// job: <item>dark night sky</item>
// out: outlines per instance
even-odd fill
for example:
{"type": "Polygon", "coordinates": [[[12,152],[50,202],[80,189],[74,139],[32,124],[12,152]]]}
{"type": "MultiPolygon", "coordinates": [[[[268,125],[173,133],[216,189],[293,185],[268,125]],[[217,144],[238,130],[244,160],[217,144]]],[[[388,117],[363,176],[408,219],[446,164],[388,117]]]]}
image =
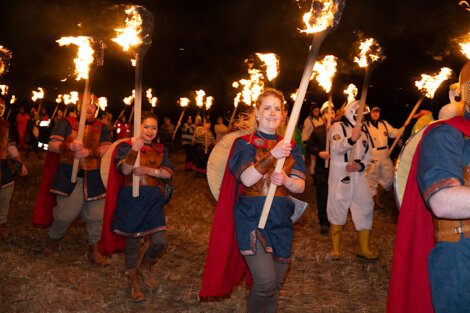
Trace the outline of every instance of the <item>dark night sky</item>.
{"type": "MultiPolygon", "coordinates": [[[[309,37],[298,32],[302,25],[301,17],[308,7],[308,2],[288,0],[236,0],[230,1],[190,0],[157,1],[134,1],[149,9],[155,15],[155,27],[152,46],[144,59],[144,88],[153,88],[160,101],[158,112],[159,116],[170,115],[175,119],[180,112],[175,101],[181,96],[191,97],[191,92],[197,89],[205,89],[206,93],[215,97],[213,116],[232,109],[235,91],[231,86],[232,82],[247,75],[243,60],[255,52],[273,52],[280,55],[281,72],[274,85],[288,95],[298,87],[311,41],[309,37]]],[[[361,88],[363,73],[352,61],[359,34],[376,38],[384,48],[387,58],[373,73],[367,103],[382,105],[386,119],[402,123],[419,95],[413,83],[421,73],[434,73],[445,65],[458,72],[466,58],[459,52],[454,39],[470,32],[470,13],[459,7],[457,0],[400,0],[388,1],[366,0],[347,0],[340,26],[326,38],[319,55],[334,54],[340,58],[339,70],[334,83],[334,101],[338,107],[343,101],[342,91],[351,81],[361,88]]],[[[118,25],[116,4],[124,2],[104,0],[48,0],[17,0],[2,4],[0,15],[0,44],[12,50],[14,55],[9,74],[1,78],[1,82],[8,84],[21,103],[30,105],[31,90],[39,86],[45,87],[49,102],[53,101],[57,93],[83,89],[83,81],[77,83],[71,78],[66,83],[59,80],[72,73],[74,49],[58,46],[54,41],[62,36],[95,35],[103,39],[107,45],[105,64],[94,76],[93,89],[98,96],[107,96],[115,112],[123,107],[121,99],[129,95],[134,83],[134,72],[128,57],[109,39],[115,36],[113,29],[118,25]],[[81,21],[82,27],[76,26],[81,21]]],[[[328,97],[313,82],[309,88],[307,104],[313,101],[321,103],[328,97]]]]}

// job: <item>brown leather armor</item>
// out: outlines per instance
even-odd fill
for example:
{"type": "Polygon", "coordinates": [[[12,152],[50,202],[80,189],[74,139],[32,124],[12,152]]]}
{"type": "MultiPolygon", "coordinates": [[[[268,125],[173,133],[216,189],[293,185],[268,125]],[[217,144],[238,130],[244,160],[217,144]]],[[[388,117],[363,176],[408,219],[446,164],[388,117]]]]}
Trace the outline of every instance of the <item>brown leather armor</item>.
{"type": "MultiPolygon", "coordinates": [[[[462,233],[465,238],[470,238],[470,219],[457,220],[441,219],[433,216],[434,229],[435,241],[454,242],[458,242],[460,239],[462,233]]],[[[464,181],[466,186],[470,186],[470,165],[465,167],[464,168],[464,181]]]]}
{"type": "Polygon", "coordinates": [[[0,123],[0,159],[7,159],[8,151],[9,128],[9,124],[1,118],[0,123]]]}
{"type": "MultiPolygon", "coordinates": [[[[141,149],[140,154],[140,166],[143,166],[155,169],[158,169],[161,165],[163,161],[163,151],[158,151],[154,149],[151,148],[147,149],[141,149]]],[[[141,176],[139,186],[161,186],[163,185],[160,179],[156,177],[148,175],[141,176]]],[[[133,176],[134,175],[130,174],[125,176],[124,186],[131,186],[132,184],[133,176]]],[[[129,153],[132,154],[132,148],[129,153]]]]}
{"type": "MultiPolygon", "coordinates": [[[[250,187],[244,187],[242,195],[245,196],[266,196],[268,192],[271,180],[271,176],[274,171],[275,163],[274,163],[259,181],[255,184],[250,187]]],[[[274,140],[269,140],[266,148],[258,148],[255,146],[256,149],[255,164],[265,157],[266,154],[270,154],[271,149],[278,143],[274,140]]],[[[296,160],[290,155],[286,159],[283,167],[283,171],[289,176],[291,170],[296,160]]],[[[287,196],[288,194],[286,188],[283,186],[277,186],[275,196],[287,196]]]]}
{"type": "MultiPolygon", "coordinates": [[[[83,139],[83,143],[84,147],[90,150],[96,150],[100,145],[100,140],[102,125],[94,122],[90,124],[86,124],[85,127],[83,139]]],[[[100,167],[101,158],[98,158],[90,156],[80,160],[79,169],[87,170],[94,170],[100,167]]],[[[66,149],[66,151],[61,153],[60,162],[66,163],[73,164],[74,157],[73,153],[70,149],[66,149]]],[[[64,144],[68,146],[74,141],[77,135],[78,130],[73,127],[69,136],[64,140],[64,144]]]]}

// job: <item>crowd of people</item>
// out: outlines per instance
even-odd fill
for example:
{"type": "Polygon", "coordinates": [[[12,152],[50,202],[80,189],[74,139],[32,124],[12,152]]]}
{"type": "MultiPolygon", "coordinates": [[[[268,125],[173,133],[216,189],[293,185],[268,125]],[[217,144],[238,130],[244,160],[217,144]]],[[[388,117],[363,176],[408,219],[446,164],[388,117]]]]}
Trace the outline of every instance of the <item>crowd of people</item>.
{"type": "MultiPolygon", "coordinates": [[[[357,256],[372,262],[380,257],[369,245],[375,209],[384,209],[383,194],[391,192],[393,181],[393,164],[389,150],[389,140],[401,136],[405,129],[394,127],[382,118],[380,106],[366,106],[364,122],[358,125],[359,101],[348,102],[337,110],[331,102],[312,107],[293,140],[288,142],[282,138],[288,119],[284,96],[278,89],[266,88],[257,99],[250,125],[242,127],[247,133],[233,141],[220,188],[199,295],[203,298],[227,296],[245,276],[251,285],[246,304],[248,312],[275,312],[281,287],[291,260],[294,228],[292,218],[296,204],[290,195],[304,193],[307,175],[311,175],[315,186],[317,215],[320,234],[330,237],[331,243],[330,258],[341,259],[341,233],[350,211],[358,240],[357,256]],[[277,186],[266,226],[262,229],[258,225],[270,184],[277,186]],[[274,171],[275,161],[286,158],[282,172],[274,171]]],[[[87,108],[83,139],[77,139],[79,124],[74,110],[65,115],[60,109],[51,121],[44,109],[27,114],[22,107],[16,117],[16,135],[4,117],[5,103],[0,100],[0,235],[5,236],[9,205],[16,175],[27,175],[27,169],[21,159],[21,152],[47,150],[44,169],[33,214],[33,224],[48,227],[43,254],[47,257],[58,257],[62,239],[75,219],[81,215],[88,234],[88,259],[97,266],[109,265],[109,254],[125,250],[125,274],[129,282],[131,300],[142,301],[146,299],[143,285],[153,290],[158,285],[153,269],[167,244],[164,206],[172,196],[171,180],[175,172],[169,158],[178,130],[166,116],[159,127],[158,117],[149,112],[143,112],[139,136],[132,136],[132,125],[121,115],[115,123],[107,111],[98,119],[96,99],[92,96],[87,108]],[[102,181],[102,162],[109,162],[108,181],[102,181]],[[149,244],[141,257],[142,237],[148,237],[149,244]]],[[[441,285],[449,278],[438,270],[446,258],[453,257],[456,264],[467,257],[446,250],[448,242],[466,246],[468,215],[465,209],[466,175],[463,170],[461,150],[466,153],[466,142],[460,132],[467,136],[468,106],[464,118],[448,126],[436,127],[425,136],[416,172],[417,182],[416,191],[421,190],[425,202],[438,220],[435,232],[438,243],[429,260],[429,271],[434,309],[439,310],[454,294],[443,294],[441,285]],[[447,209],[454,192],[458,195],[457,212],[447,209]],[[443,154],[448,158],[451,149],[454,157],[445,169],[439,159],[443,154]],[[450,236],[448,229],[457,226],[459,236],[450,236]]],[[[184,171],[193,171],[197,177],[206,177],[207,160],[214,145],[231,131],[220,117],[213,128],[208,117],[188,115],[180,130],[181,143],[185,153],[184,171]]],[[[432,122],[425,107],[417,116],[416,131],[432,122]]],[[[470,74],[460,80],[460,93],[467,106],[470,74]]],[[[458,273],[453,273],[451,284],[458,280],[458,273]]]]}

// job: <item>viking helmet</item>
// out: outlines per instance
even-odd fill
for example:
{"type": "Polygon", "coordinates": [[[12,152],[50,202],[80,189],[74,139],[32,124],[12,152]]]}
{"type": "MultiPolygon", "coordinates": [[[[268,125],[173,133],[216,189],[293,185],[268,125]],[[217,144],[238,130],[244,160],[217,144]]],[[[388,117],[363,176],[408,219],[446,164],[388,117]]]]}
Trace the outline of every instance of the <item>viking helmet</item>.
{"type": "Polygon", "coordinates": [[[465,106],[466,111],[470,113],[470,61],[468,61],[462,68],[460,74],[459,81],[461,96],[461,98],[465,106]]]}
{"type": "MultiPolygon", "coordinates": [[[[344,115],[352,125],[355,125],[359,108],[360,102],[358,99],[347,104],[345,108],[344,109],[344,115]]],[[[370,113],[369,106],[365,105],[363,114],[367,114],[370,113]]]]}

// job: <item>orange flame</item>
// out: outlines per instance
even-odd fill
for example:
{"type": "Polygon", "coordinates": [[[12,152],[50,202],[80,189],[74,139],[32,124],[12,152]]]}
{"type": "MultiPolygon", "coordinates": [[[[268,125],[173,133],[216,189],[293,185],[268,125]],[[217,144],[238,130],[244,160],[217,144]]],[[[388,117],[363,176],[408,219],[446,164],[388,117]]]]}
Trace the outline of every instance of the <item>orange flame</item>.
{"type": "Polygon", "coordinates": [[[67,105],[71,103],[76,104],[79,100],[79,93],[76,91],[71,91],[70,94],[64,94],[63,97],[64,104],[67,105]]]}
{"type": "Polygon", "coordinates": [[[99,97],[98,100],[98,104],[101,110],[104,111],[105,111],[106,108],[108,104],[107,99],[106,97],[99,97]]]}
{"type": "Polygon", "coordinates": [[[375,39],[371,38],[368,38],[360,42],[359,51],[359,56],[354,56],[354,62],[358,64],[361,67],[367,67],[371,63],[379,61],[383,58],[383,54],[382,49],[375,39]]]}
{"type": "Polygon", "coordinates": [[[0,94],[2,95],[6,95],[8,92],[9,87],[6,85],[0,85],[0,94]]]}
{"type": "Polygon", "coordinates": [[[45,98],[44,97],[44,89],[40,87],[38,87],[38,91],[32,91],[33,95],[31,99],[32,99],[32,101],[36,102],[36,100],[41,99],[45,98]]]}
{"type": "Polygon", "coordinates": [[[261,61],[265,64],[266,68],[266,77],[267,77],[269,81],[271,81],[278,76],[279,72],[279,58],[276,54],[272,53],[264,53],[266,54],[260,53],[256,53],[256,54],[261,61]]]}
{"type": "Polygon", "coordinates": [[[181,107],[187,107],[189,105],[190,101],[190,99],[185,97],[179,98],[179,101],[178,101],[181,107]]]}
{"type": "Polygon", "coordinates": [[[80,36],[76,37],[63,37],[55,41],[61,46],[73,44],[78,46],[77,56],[74,60],[75,66],[75,74],[77,75],[76,80],[86,79],[88,78],[89,70],[94,58],[94,51],[92,47],[92,38],[85,36],[80,36]]]}
{"type": "Polygon", "coordinates": [[[431,99],[433,98],[435,92],[442,82],[448,79],[452,74],[452,69],[445,67],[443,67],[438,74],[433,76],[425,74],[421,74],[421,81],[415,81],[415,85],[419,90],[423,92],[425,96],[431,99]]]}
{"type": "Polygon", "coordinates": [[[17,100],[15,95],[12,95],[10,100],[10,104],[14,104],[16,101],[17,100]]]}
{"type": "Polygon", "coordinates": [[[358,93],[358,89],[353,83],[349,84],[347,88],[343,91],[347,96],[347,103],[349,103],[355,100],[358,93]]]}
{"type": "Polygon", "coordinates": [[[469,60],[470,58],[470,34],[467,34],[467,35],[459,39],[460,43],[459,44],[461,51],[469,60]]]}
{"type": "Polygon", "coordinates": [[[206,99],[205,105],[205,109],[208,110],[210,109],[213,104],[214,100],[215,99],[211,96],[208,96],[206,99]]]}
{"type": "Polygon", "coordinates": [[[313,5],[313,1],[310,11],[303,15],[303,20],[305,24],[306,28],[300,31],[301,33],[305,33],[309,34],[313,33],[317,33],[325,30],[332,26],[333,26],[335,14],[338,12],[338,5],[332,0],[321,0],[322,10],[314,10],[313,5]]]}
{"type": "Polygon", "coordinates": [[[128,106],[130,106],[134,100],[135,98],[135,90],[132,90],[132,95],[127,97],[123,98],[123,102],[128,106]]]}
{"type": "Polygon", "coordinates": [[[196,105],[198,108],[202,108],[204,105],[204,98],[206,94],[204,90],[198,90],[196,91],[196,95],[195,102],[196,100],[196,105]]]}
{"type": "Polygon", "coordinates": [[[290,98],[294,101],[297,99],[298,89],[296,91],[290,94],[290,98]]]}
{"type": "Polygon", "coordinates": [[[158,102],[158,98],[153,96],[152,94],[152,90],[150,87],[146,92],[146,96],[148,100],[152,107],[156,107],[156,106],[158,102]]]}
{"type": "Polygon", "coordinates": [[[332,82],[333,76],[335,75],[337,66],[337,58],[332,55],[328,55],[324,57],[324,59],[316,62],[313,69],[312,78],[315,78],[319,84],[325,91],[327,93],[331,92],[332,82]]]}
{"type": "Polygon", "coordinates": [[[61,103],[63,99],[63,95],[62,94],[58,94],[56,99],[55,102],[59,104],[61,103]]]}
{"type": "MultiPolygon", "coordinates": [[[[111,40],[117,43],[122,47],[124,51],[128,51],[133,48],[139,47],[142,43],[142,38],[140,37],[142,30],[142,18],[134,5],[125,11],[127,15],[125,22],[126,26],[125,28],[119,28],[115,29],[117,36],[111,40]]],[[[135,59],[131,60],[133,66],[135,66],[135,59]]]]}

